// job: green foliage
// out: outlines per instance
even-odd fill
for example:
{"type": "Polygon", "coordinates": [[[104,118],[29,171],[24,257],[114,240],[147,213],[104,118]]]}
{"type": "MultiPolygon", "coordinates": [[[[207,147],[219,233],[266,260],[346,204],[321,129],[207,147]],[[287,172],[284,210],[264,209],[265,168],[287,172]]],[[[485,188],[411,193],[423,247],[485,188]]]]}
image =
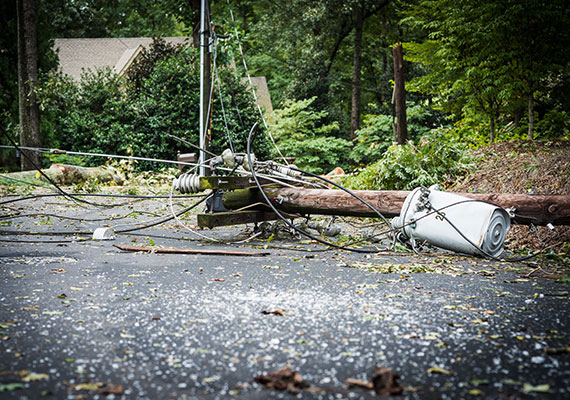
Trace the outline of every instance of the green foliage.
{"type": "Polygon", "coordinates": [[[40,130],[44,143],[47,143],[51,147],[57,148],[61,146],[61,141],[66,137],[61,134],[64,128],[64,117],[75,105],[79,99],[79,89],[72,78],[55,72],[50,72],[42,75],[39,87],[36,90],[36,97],[38,101],[41,115],[41,121],[40,130]]]}
{"type": "MultiPolygon", "coordinates": [[[[423,65],[424,75],[411,79],[407,89],[432,95],[435,106],[453,114],[458,118],[477,119],[476,125],[480,125],[480,121],[487,120],[490,141],[493,142],[498,123],[510,113],[523,111],[531,95],[536,101],[536,111],[548,103],[567,111],[570,104],[552,100],[552,94],[565,85],[564,77],[569,68],[570,59],[567,50],[570,45],[570,35],[566,27],[570,21],[570,13],[562,0],[554,0],[548,3],[532,0],[525,3],[509,0],[482,2],[474,0],[457,1],[445,0],[421,0],[406,7],[406,23],[425,32],[425,40],[405,42],[406,60],[423,65]]],[[[546,125],[555,121],[545,120],[546,125]]]]}
{"type": "Polygon", "coordinates": [[[569,137],[570,131],[570,116],[566,111],[549,110],[538,122],[535,126],[537,139],[548,139],[569,137]]]}
{"type": "MultiPolygon", "coordinates": [[[[175,160],[177,152],[196,152],[194,148],[189,149],[168,135],[173,135],[197,144],[199,133],[199,82],[198,59],[195,49],[171,48],[157,38],[128,77],[122,78],[106,69],[85,73],[79,85],[59,75],[52,74],[40,90],[43,110],[42,128],[45,133],[47,146],[77,151],[112,154],[132,154],[143,157],[175,160]]],[[[220,72],[223,84],[221,93],[215,93],[211,134],[213,138],[211,151],[220,154],[228,145],[228,136],[219,102],[223,98],[229,134],[237,152],[244,151],[249,130],[259,117],[250,92],[231,69],[227,68],[220,72]]],[[[260,133],[255,154],[265,159],[269,154],[266,138],[260,133]]],[[[138,162],[135,168],[139,170],[160,168],[160,164],[151,162],[138,162]]],[[[90,165],[99,165],[104,162],[101,158],[85,157],[85,162],[90,165]]]]}
{"type": "Polygon", "coordinates": [[[164,39],[158,37],[154,39],[149,48],[143,48],[133,64],[129,68],[127,74],[127,80],[129,83],[131,90],[140,91],[143,80],[148,79],[152,73],[157,63],[163,60],[176,56],[182,52],[184,46],[178,45],[174,45],[165,41],[164,39]]]}
{"type": "Polygon", "coordinates": [[[323,111],[314,111],[309,108],[317,98],[294,101],[290,100],[285,102],[283,109],[275,110],[273,123],[269,126],[279,148],[285,156],[295,157],[295,162],[300,168],[316,173],[327,172],[337,166],[342,165],[346,162],[344,155],[348,153],[351,143],[344,139],[333,136],[333,133],[338,131],[338,123],[324,124],[323,120],[328,114],[323,111]]]}
{"type": "Polygon", "coordinates": [[[363,120],[364,126],[356,132],[357,138],[357,142],[351,152],[351,158],[357,163],[367,163],[377,161],[382,155],[394,140],[393,129],[392,125],[395,117],[388,115],[380,114],[378,115],[366,115],[363,120]]]}
{"type": "MultiPolygon", "coordinates": [[[[357,136],[357,142],[350,154],[351,159],[357,163],[368,164],[379,160],[384,152],[392,143],[394,139],[393,129],[394,117],[390,115],[380,114],[375,115],[366,115],[363,120],[364,126],[356,132],[357,136]]],[[[429,125],[440,122],[435,114],[437,113],[430,109],[414,102],[409,102],[407,109],[408,134],[411,140],[418,140],[430,131],[429,125]]]]}
{"type": "Polygon", "coordinates": [[[365,168],[356,175],[346,179],[345,183],[349,188],[356,189],[379,190],[409,190],[419,186],[428,186],[438,183],[442,183],[451,177],[455,178],[465,173],[473,167],[463,147],[445,140],[445,131],[435,130],[423,137],[417,145],[410,142],[399,146],[394,144],[388,148],[381,159],[365,168]]]}
{"type": "Polygon", "coordinates": [[[50,23],[53,37],[77,38],[82,37],[89,38],[112,37],[149,37],[154,35],[171,36],[177,36],[183,33],[185,26],[179,21],[184,16],[191,16],[195,10],[185,3],[182,8],[179,0],[92,0],[86,1],[64,0],[51,0],[47,2],[39,2],[51,18],[50,23]]]}
{"type": "MultiPolygon", "coordinates": [[[[19,132],[18,125],[18,84],[17,17],[16,4],[11,1],[2,1],[0,5],[0,24],[3,33],[0,38],[0,125],[12,139],[18,141],[19,132]]],[[[57,58],[52,48],[53,41],[50,30],[50,16],[46,2],[37,2],[36,14],[37,18],[36,28],[37,34],[38,68],[40,75],[56,68],[57,64],[57,58]]],[[[0,165],[14,169],[19,167],[16,158],[16,152],[12,150],[0,150],[0,165]]],[[[4,136],[0,134],[0,145],[12,145],[4,136]]]]}

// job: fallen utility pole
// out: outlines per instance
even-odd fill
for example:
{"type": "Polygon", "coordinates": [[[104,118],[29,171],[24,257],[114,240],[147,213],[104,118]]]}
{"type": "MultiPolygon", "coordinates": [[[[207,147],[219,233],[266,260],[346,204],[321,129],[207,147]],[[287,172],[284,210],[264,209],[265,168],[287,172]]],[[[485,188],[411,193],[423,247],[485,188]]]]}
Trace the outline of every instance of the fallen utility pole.
{"type": "MultiPolygon", "coordinates": [[[[265,193],[278,210],[293,214],[313,214],[367,217],[378,217],[376,213],[356,198],[341,190],[330,190],[295,188],[266,188],[265,193]]],[[[514,222],[521,224],[545,225],[549,223],[556,225],[570,225],[570,195],[540,195],[484,193],[455,193],[464,197],[489,203],[506,209],[514,207],[515,211],[514,222]]],[[[385,216],[390,217],[399,215],[405,199],[410,191],[354,191],[355,194],[367,202],[385,216]]],[[[223,204],[229,210],[235,210],[259,202],[265,201],[258,189],[242,189],[225,192],[222,197],[223,204]]],[[[257,209],[267,209],[267,206],[258,206],[257,209]]]]}

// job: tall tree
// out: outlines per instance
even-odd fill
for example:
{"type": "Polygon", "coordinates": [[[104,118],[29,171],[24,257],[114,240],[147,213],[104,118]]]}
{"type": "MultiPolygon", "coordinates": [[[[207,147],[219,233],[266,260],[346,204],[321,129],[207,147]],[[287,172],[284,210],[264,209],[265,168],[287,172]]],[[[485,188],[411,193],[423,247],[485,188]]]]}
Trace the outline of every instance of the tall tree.
{"type": "Polygon", "coordinates": [[[365,4],[363,0],[354,6],[354,23],[355,31],[354,36],[353,59],[352,99],[351,116],[351,120],[350,139],[354,141],[356,138],[356,132],[359,128],[360,122],[360,100],[361,66],[362,44],[364,17],[363,13],[365,4]]]}
{"type": "Polygon", "coordinates": [[[491,142],[495,139],[498,120],[507,112],[521,110],[521,99],[526,99],[529,126],[528,137],[534,138],[534,117],[537,94],[548,95],[544,89],[557,80],[561,66],[568,65],[569,37],[567,26],[570,22],[570,13],[563,0],[544,1],[538,0],[497,0],[482,2],[475,0],[419,0],[409,7],[407,21],[425,30],[427,39],[419,43],[410,42],[405,44],[409,60],[423,65],[427,71],[425,75],[411,82],[410,88],[432,94],[438,106],[458,116],[468,115],[487,118],[489,129],[489,137],[491,142]]]}
{"type": "Polygon", "coordinates": [[[406,101],[404,69],[404,65],[402,44],[399,43],[393,47],[394,79],[394,98],[396,113],[396,137],[397,143],[401,145],[406,143],[408,139],[406,111],[406,101]]]}
{"type": "MultiPolygon", "coordinates": [[[[39,106],[36,97],[35,91],[38,85],[38,62],[36,16],[35,0],[17,0],[17,14],[18,62],[18,79],[20,138],[20,145],[27,147],[41,147],[40,124],[39,106]]],[[[27,170],[41,167],[39,153],[24,150],[21,159],[21,170],[27,170]]]]}

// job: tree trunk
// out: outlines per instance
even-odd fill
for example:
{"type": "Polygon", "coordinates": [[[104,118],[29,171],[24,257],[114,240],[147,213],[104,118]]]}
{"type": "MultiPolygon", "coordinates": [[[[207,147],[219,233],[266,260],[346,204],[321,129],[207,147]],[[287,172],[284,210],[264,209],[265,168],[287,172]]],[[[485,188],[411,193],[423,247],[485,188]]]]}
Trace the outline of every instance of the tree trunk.
{"type": "Polygon", "coordinates": [[[529,94],[528,103],[528,111],[529,115],[528,122],[528,140],[534,140],[534,101],[533,94],[531,93],[529,94]]]}
{"type": "Polygon", "coordinates": [[[520,122],[521,116],[523,112],[523,109],[517,108],[513,113],[513,117],[515,129],[520,127],[520,122]]]}
{"type": "Polygon", "coordinates": [[[398,44],[392,48],[393,52],[394,66],[394,77],[395,85],[394,89],[395,93],[396,122],[397,138],[397,143],[401,145],[406,143],[408,139],[407,129],[406,114],[405,85],[402,44],[398,44]]]}
{"type": "MultiPolygon", "coordinates": [[[[20,145],[28,147],[41,147],[40,123],[39,108],[35,94],[35,89],[38,85],[38,66],[36,20],[36,6],[34,0],[17,0],[17,30],[18,52],[18,85],[19,103],[20,145]]],[[[21,157],[21,170],[27,170],[41,168],[39,153],[24,151],[21,157]]]]}
{"type": "Polygon", "coordinates": [[[491,144],[494,143],[495,137],[495,118],[494,116],[490,118],[490,142],[491,144]]]}
{"type": "Polygon", "coordinates": [[[355,37],[354,41],[353,64],[352,98],[351,128],[350,139],[354,141],[356,138],[356,132],[359,128],[360,116],[360,91],[361,69],[361,56],[362,46],[363,24],[364,20],[363,15],[363,3],[362,1],[356,6],[355,15],[355,37]]]}

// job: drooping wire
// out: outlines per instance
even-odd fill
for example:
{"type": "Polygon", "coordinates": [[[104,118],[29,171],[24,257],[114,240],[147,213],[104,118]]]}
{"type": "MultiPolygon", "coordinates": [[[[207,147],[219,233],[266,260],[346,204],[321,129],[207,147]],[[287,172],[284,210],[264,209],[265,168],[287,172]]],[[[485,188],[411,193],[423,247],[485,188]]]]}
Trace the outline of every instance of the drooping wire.
{"type": "Polygon", "coordinates": [[[167,222],[180,216],[184,214],[193,209],[206,200],[208,196],[202,196],[204,197],[192,205],[170,216],[161,219],[155,222],[149,223],[141,227],[137,227],[133,228],[118,230],[114,233],[126,233],[135,231],[149,228],[167,222]]]}
{"type": "Polygon", "coordinates": [[[226,116],[221,88],[220,84],[219,75],[217,78],[217,85],[219,94],[222,113],[224,122],[225,130],[228,141],[229,146],[232,153],[236,153],[235,152],[232,139],[229,131],[227,118],[226,116]]]}
{"type": "Polygon", "coordinates": [[[2,174],[0,174],[0,178],[10,180],[16,182],[25,184],[33,186],[45,188],[46,187],[50,187],[49,184],[45,184],[43,185],[37,182],[32,182],[20,179],[15,178],[2,174]]]}
{"type": "MultiPolygon", "coordinates": [[[[166,195],[151,195],[147,196],[143,195],[113,194],[90,193],[69,193],[76,197],[99,197],[122,198],[147,199],[153,199],[170,198],[166,195]]],[[[11,203],[33,199],[45,197],[60,197],[64,195],[57,193],[44,193],[42,194],[38,194],[22,197],[18,197],[14,199],[5,200],[0,202],[0,206],[11,203]]],[[[177,195],[172,197],[175,198],[201,197],[201,195],[177,195]]]]}
{"type": "Polygon", "coordinates": [[[154,162],[171,164],[182,165],[186,165],[195,166],[195,163],[190,163],[186,162],[162,159],[151,158],[132,156],[115,155],[115,154],[98,153],[82,152],[66,150],[56,149],[51,149],[35,147],[17,146],[12,140],[13,146],[1,145],[0,144],[0,148],[23,150],[33,151],[46,154],[63,154],[85,156],[100,157],[131,160],[154,162]]]}
{"type": "MultiPolygon", "coordinates": [[[[208,150],[190,142],[184,139],[174,135],[167,133],[166,134],[166,135],[179,141],[185,144],[195,148],[200,151],[202,151],[211,155],[215,157],[216,155],[208,150]]],[[[179,162],[179,164],[187,164],[189,163],[185,163],[179,162]]],[[[188,164],[191,165],[195,165],[193,164],[188,164]]]]}
{"type": "Polygon", "coordinates": [[[257,96],[254,85],[249,72],[238,31],[237,26],[229,0],[227,0],[227,4],[229,9],[233,25],[235,37],[238,44],[239,49],[244,67],[250,85],[255,102],[266,132],[279,155],[283,160],[286,165],[289,165],[286,159],[281,152],[276,143],[268,127],[267,123],[260,105],[259,104],[257,96]]]}
{"type": "Polygon", "coordinates": [[[22,151],[22,148],[16,144],[16,143],[5,131],[2,127],[2,132],[3,134],[20,154],[26,158],[31,165],[51,184],[66,198],[77,203],[79,205],[83,207],[81,204],[85,204],[98,207],[109,207],[108,205],[91,202],[77,197],[71,196],[66,192],[42,170],[30,156],[28,156],[27,152],[22,151]]]}
{"type": "MultiPolygon", "coordinates": [[[[258,123],[255,123],[251,129],[248,136],[246,154],[252,176],[259,190],[267,204],[270,206],[275,214],[290,227],[299,233],[311,239],[321,243],[338,249],[362,253],[376,253],[378,250],[351,248],[335,244],[321,239],[301,229],[286,219],[283,215],[272,203],[263,189],[255,172],[251,156],[251,146],[254,134],[257,130],[258,123]]],[[[362,199],[365,204],[383,218],[390,228],[393,234],[394,232],[389,223],[377,210],[362,199]]],[[[356,197],[358,197],[352,193],[356,197]]]]}

